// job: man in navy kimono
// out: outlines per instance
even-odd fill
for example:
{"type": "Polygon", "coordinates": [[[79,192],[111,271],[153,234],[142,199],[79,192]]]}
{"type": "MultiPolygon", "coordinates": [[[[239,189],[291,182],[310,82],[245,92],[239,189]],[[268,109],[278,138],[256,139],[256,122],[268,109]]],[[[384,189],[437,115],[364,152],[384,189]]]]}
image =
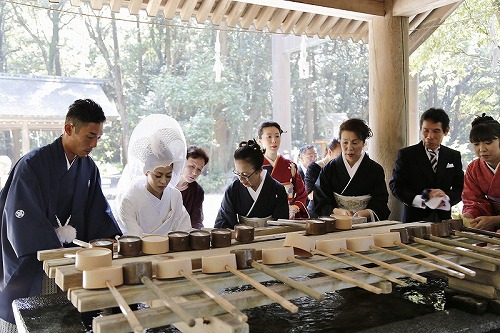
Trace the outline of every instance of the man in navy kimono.
{"type": "Polygon", "coordinates": [[[37,260],[37,251],[59,248],[70,245],[74,237],[85,241],[105,237],[112,237],[121,233],[101,189],[99,170],[89,155],[103,134],[103,124],[106,118],[101,107],[90,99],[76,100],[69,108],[64,125],[64,133],[51,144],[34,150],[22,157],[14,167],[0,195],[1,220],[0,279],[0,319],[14,324],[12,301],[16,299],[40,294],[43,275],[42,263],[37,260]]]}

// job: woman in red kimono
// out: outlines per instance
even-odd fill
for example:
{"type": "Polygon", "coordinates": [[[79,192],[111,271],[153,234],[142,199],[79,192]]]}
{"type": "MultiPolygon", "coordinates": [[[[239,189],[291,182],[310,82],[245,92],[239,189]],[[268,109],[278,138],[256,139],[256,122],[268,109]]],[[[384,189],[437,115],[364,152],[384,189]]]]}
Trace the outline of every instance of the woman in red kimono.
{"type": "Polygon", "coordinates": [[[300,218],[310,218],[306,206],[307,194],[304,183],[298,171],[297,165],[293,162],[285,158],[278,153],[281,141],[281,135],[283,131],[278,123],[272,121],[268,121],[263,123],[259,126],[258,135],[260,144],[265,150],[264,156],[265,156],[263,168],[270,172],[271,176],[282,184],[285,188],[288,196],[289,210],[289,219],[300,218]]]}
{"type": "Polygon", "coordinates": [[[500,228],[500,173],[499,169],[500,161],[500,123],[484,113],[481,117],[477,117],[472,123],[472,128],[470,134],[470,141],[478,158],[471,162],[467,168],[464,181],[464,188],[462,193],[463,209],[463,217],[473,219],[469,222],[473,228],[493,230],[500,228]]]}

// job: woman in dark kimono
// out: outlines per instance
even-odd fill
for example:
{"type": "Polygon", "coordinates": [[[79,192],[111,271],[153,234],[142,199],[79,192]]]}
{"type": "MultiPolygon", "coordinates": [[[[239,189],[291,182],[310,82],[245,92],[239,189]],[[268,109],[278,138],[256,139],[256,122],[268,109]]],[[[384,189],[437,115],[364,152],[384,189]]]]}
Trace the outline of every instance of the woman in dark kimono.
{"type": "Polygon", "coordinates": [[[347,215],[357,217],[365,217],[369,220],[382,220],[387,219],[390,213],[388,206],[388,193],[383,168],[377,163],[369,158],[364,149],[366,139],[373,135],[370,129],[362,119],[353,118],[342,123],[339,130],[339,134],[342,151],[341,155],[331,161],[321,170],[319,178],[314,190],[314,212],[319,215],[347,215]]]}
{"type": "Polygon", "coordinates": [[[241,142],[236,150],[234,154],[234,162],[235,166],[233,172],[238,177],[228,187],[225,192],[215,223],[215,228],[232,228],[239,223],[252,224],[258,219],[265,222],[268,219],[276,220],[281,218],[285,219],[289,217],[288,208],[288,198],[284,186],[270,176],[268,172],[263,169],[264,155],[259,145],[253,139],[246,142],[241,142]]]}

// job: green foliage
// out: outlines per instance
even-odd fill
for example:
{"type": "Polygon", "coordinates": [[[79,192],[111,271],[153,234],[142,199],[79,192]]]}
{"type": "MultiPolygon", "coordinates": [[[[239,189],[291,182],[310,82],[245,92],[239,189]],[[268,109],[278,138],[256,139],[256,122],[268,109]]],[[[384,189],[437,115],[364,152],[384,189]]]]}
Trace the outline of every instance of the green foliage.
{"type": "Polygon", "coordinates": [[[499,45],[498,36],[496,41],[493,40],[492,27],[499,31],[500,26],[494,15],[499,13],[498,1],[496,8],[492,0],[466,1],[414,52],[410,59],[411,72],[419,74],[420,109],[424,110],[430,107],[440,107],[449,112],[451,120],[450,142],[464,153],[464,165],[468,164],[474,157],[468,148],[468,134],[470,130],[470,124],[475,115],[486,113],[498,117],[498,106],[500,102],[499,85],[499,63],[492,67],[492,50],[499,45]]]}

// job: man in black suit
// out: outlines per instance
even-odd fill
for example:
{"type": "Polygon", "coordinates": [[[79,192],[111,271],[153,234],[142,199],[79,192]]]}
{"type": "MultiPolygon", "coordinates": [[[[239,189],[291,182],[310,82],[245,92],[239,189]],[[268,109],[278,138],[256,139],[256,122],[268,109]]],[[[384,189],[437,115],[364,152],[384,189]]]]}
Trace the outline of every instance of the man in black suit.
{"type": "Polygon", "coordinates": [[[450,120],[444,110],[432,108],[423,113],[420,119],[420,131],[422,139],[418,144],[399,150],[397,160],[389,186],[394,196],[404,203],[402,219],[403,222],[425,221],[438,222],[442,220],[451,218],[451,207],[460,201],[463,187],[464,175],[462,168],[460,152],[441,145],[444,136],[448,134],[450,120]]]}

